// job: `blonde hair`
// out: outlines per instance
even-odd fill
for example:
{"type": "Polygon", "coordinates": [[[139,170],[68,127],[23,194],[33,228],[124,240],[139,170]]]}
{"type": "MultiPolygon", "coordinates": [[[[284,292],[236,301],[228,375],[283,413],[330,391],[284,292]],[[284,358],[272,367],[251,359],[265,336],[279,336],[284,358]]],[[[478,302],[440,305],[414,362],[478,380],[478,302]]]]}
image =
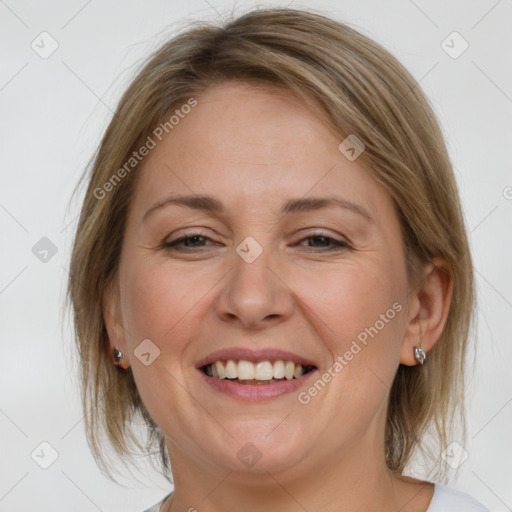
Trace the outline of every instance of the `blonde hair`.
{"type": "Polygon", "coordinates": [[[424,366],[399,366],[391,391],[385,433],[386,463],[391,470],[401,474],[417,448],[423,448],[422,439],[427,433],[435,441],[428,457],[432,471],[442,479],[440,452],[446,447],[455,418],[464,426],[464,367],[474,302],[472,263],[457,188],[442,132],[427,98],[409,72],[383,47],[347,25],[313,12],[283,8],[254,10],[219,27],[200,23],[164,43],[147,61],[123,95],[85,176],[88,182],[72,252],[68,294],[71,303],[80,358],[83,408],[89,445],[100,468],[112,478],[107,459],[102,456],[102,434],[106,436],[121,459],[128,459],[138,450],[148,454],[157,449],[159,468],[167,478],[171,471],[163,435],[144,406],[130,369],[123,371],[113,365],[103,314],[103,295],[118,270],[126,216],[137,178],[136,166],[98,199],[98,191],[115,175],[173,109],[213,85],[227,81],[282,87],[299,95],[340,134],[340,143],[346,135],[354,134],[367,146],[359,158],[394,199],[402,228],[410,279],[414,268],[439,256],[450,264],[453,281],[453,296],[445,328],[424,366]],[[148,428],[149,438],[142,444],[132,428],[132,420],[142,417],[148,428]]]}

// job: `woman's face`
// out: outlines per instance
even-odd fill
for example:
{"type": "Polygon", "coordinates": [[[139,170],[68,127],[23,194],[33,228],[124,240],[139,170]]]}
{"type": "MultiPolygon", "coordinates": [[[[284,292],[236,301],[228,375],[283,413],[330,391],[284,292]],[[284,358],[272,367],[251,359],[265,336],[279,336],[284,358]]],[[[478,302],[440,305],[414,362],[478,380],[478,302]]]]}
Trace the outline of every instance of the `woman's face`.
{"type": "Polygon", "coordinates": [[[197,104],[145,158],[127,221],[118,276],[119,293],[115,314],[123,329],[109,326],[109,331],[128,358],[145,406],[164,433],[172,461],[186,460],[207,470],[293,472],[344,457],[382,454],[387,399],[392,380],[405,350],[414,350],[406,339],[408,287],[400,225],[391,198],[357,159],[352,161],[338,148],[343,139],[324,125],[302,102],[287,92],[231,83],[215,86],[196,98],[197,104]],[[315,369],[291,380],[292,363],[315,369]],[[239,380],[216,377],[223,370],[239,380]],[[274,374],[279,380],[265,384],[274,374]]]}

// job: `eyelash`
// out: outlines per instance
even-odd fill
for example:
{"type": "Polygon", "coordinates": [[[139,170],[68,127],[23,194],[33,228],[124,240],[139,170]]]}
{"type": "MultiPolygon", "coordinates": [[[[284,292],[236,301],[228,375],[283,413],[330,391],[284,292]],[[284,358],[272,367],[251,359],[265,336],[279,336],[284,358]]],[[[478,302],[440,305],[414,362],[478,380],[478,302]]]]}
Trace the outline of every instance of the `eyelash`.
{"type": "MultiPolygon", "coordinates": [[[[168,250],[173,250],[185,252],[196,252],[192,246],[192,248],[182,245],[185,242],[197,237],[201,238],[205,240],[211,240],[200,233],[192,232],[176,240],[169,242],[164,242],[161,248],[168,250]],[[182,248],[178,248],[181,244],[182,248]]],[[[334,244],[329,248],[318,251],[319,252],[331,252],[349,249],[353,249],[351,245],[344,241],[338,240],[321,233],[316,233],[300,239],[301,242],[307,240],[318,238],[322,238],[334,244]]],[[[205,246],[196,246],[194,247],[199,249],[205,246]]],[[[322,246],[317,248],[322,249],[322,246]]]]}

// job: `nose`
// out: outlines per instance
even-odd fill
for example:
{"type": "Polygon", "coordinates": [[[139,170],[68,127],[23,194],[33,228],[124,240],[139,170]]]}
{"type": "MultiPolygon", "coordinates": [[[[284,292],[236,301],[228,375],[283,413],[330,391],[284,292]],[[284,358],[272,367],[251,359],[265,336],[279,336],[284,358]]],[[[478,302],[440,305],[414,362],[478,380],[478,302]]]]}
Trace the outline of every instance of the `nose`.
{"type": "Polygon", "coordinates": [[[245,261],[235,253],[234,257],[233,268],[227,275],[215,305],[217,315],[222,321],[237,324],[246,329],[253,330],[260,330],[284,321],[292,315],[294,304],[293,295],[280,274],[277,265],[272,261],[267,252],[263,252],[252,264],[245,261]]]}

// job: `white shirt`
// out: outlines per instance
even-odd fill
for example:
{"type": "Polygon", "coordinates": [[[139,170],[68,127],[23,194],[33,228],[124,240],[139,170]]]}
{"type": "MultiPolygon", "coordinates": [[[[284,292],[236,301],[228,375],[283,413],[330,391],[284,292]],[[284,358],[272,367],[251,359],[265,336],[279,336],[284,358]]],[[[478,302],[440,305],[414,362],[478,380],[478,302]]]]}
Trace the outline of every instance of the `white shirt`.
{"type": "Polygon", "coordinates": [[[435,484],[434,493],[429,506],[426,512],[491,512],[487,508],[467,494],[451,488],[437,484],[435,484]]]}
{"type": "MultiPolygon", "coordinates": [[[[488,509],[468,495],[462,492],[439,484],[435,484],[433,497],[426,512],[490,512],[488,509]]],[[[163,498],[159,503],[143,512],[160,512],[160,508],[164,501],[168,499],[172,493],[163,498]]]]}

